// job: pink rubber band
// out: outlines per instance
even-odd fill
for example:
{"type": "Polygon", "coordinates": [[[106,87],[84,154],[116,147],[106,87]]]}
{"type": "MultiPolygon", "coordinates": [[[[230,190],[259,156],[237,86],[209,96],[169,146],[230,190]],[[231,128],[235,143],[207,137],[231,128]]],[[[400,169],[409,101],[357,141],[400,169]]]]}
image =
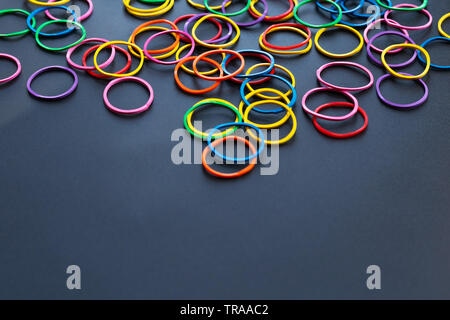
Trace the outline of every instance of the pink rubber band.
{"type": "Polygon", "coordinates": [[[303,110],[309,114],[317,117],[323,119],[333,121],[342,121],[348,119],[353,116],[358,112],[359,106],[358,99],[350,93],[346,91],[341,91],[328,87],[320,87],[312,89],[305,94],[302,99],[302,106],[303,110]],[[352,100],[354,107],[351,112],[343,116],[329,116],[315,112],[310,109],[306,106],[306,101],[309,96],[315,93],[324,91],[335,92],[340,93],[346,96],[352,100]]]}
{"type": "MultiPolygon", "coordinates": [[[[385,18],[381,18],[381,19],[376,20],[369,24],[364,31],[363,34],[364,39],[367,45],[369,43],[368,32],[372,30],[372,26],[380,22],[385,22],[389,25],[398,28],[404,34],[409,37],[409,35],[408,31],[402,28],[400,24],[399,24],[394,20],[389,19],[387,20],[392,21],[392,24],[388,24],[386,19],[385,18]]],[[[371,49],[380,53],[384,52],[383,51],[383,50],[376,47],[372,44],[371,45],[371,49]]],[[[389,51],[390,54],[395,53],[397,53],[403,50],[405,48],[400,48],[389,51]]],[[[407,42],[408,41],[404,42],[407,43],[407,42]]]]}
{"type": "Polygon", "coordinates": [[[21,72],[22,69],[20,61],[15,57],[11,55],[3,53],[0,53],[0,58],[4,57],[5,58],[9,59],[16,63],[17,67],[17,71],[15,73],[8,77],[3,79],[0,79],[0,84],[6,83],[10,81],[11,81],[17,77],[18,77],[21,72]]]}
{"type": "Polygon", "coordinates": [[[324,65],[319,68],[316,73],[319,82],[326,86],[337,90],[344,91],[361,91],[369,89],[373,85],[374,81],[374,77],[370,70],[364,66],[360,64],[352,62],[346,61],[337,61],[335,62],[331,62],[324,65]],[[321,76],[321,74],[325,69],[337,65],[352,66],[357,68],[365,72],[369,77],[369,83],[365,86],[353,88],[349,87],[342,87],[331,84],[325,81],[321,76]]]}
{"type": "MultiPolygon", "coordinates": [[[[71,60],[71,56],[76,49],[82,45],[91,42],[100,42],[105,43],[109,42],[108,40],[101,38],[90,38],[84,40],[77,45],[73,47],[72,47],[67,51],[66,58],[68,64],[72,67],[76,69],[83,70],[96,70],[95,66],[87,66],[79,65],[75,63],[71,60]]],[[[98,67],[102,69],[108,66],[113,62],[115,57],[116,49],[112,45],[111,56],[102,64],[98,67]]]]}
{"type": "Polygon", "coordinates": [[[104,102],[107,108],[113,112],[122,115],[134,115],[139,114],[145,111],[150,107],[152,103],[154,98],[154,94],[152,86],[149,83],[142,79],[137,77],[128,77],[118,78],[113,80],[105,87],[103,95],[104,102]],[[148,89],[150,96],[147,102],[141,107],[134,109],[127,110],[125,109],[121,109],[116,107],[111,104],[108,98],[108,93],[112,86],[125,81],[130,81],[137,82],[144,85],[148,89]]]}
{"type": "MultiPolygon", "coordinates": [[[[402,25],[397,22],[396,22],[402,29],[413,30],[421,30],[430,27],[433,21],[433,17],[429,11],[425,9],[420,9],[422,10],[418,11],[423,13],[427,16],[429,20],[425,25],[419,26],[406,26],[402,25]]],[[[393,7],[396,8],[417,8],[418,6],[412,4],[408,4],[404,3],[403,4],[399,4],[393,7]]],[[[387,10],[384,15],[384,17],[386,20],[387,24],[388,24],[392,26],[397,26],[392,24],[392,19],[388,19],[389,14],[394,10],[387,10]]]]}
{"type": "MultiPolygon", "coordinates": [[[[84,0],[88,3],[89,7],[88,10],[85,14],[80,17],[77,17],[77,22],[80,22],[88,18],[93,12],[94,7],[93,4],[92,0],[84,0]]],[[[49,19],[54,20],[61,20],[51,15],[51,14],[49,10],[46,10],[45,13],[49,19]]],[[[49,0],[46,2],[51,3],[57,1],[55,0],[49,0]]]]}

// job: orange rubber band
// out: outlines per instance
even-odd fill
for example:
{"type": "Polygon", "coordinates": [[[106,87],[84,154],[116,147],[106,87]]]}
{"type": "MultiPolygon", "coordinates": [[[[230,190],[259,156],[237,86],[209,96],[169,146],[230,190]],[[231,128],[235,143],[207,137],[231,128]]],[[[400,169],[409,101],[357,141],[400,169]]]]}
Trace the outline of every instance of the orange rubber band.
{"type": "Polygon", "coordinates": [[[193,63],[193,70],[195,74],[196,75],[202,79],[210,81],[221,81],[233,78],[234,77],[242,72],[245,66],[245,60],[242,54],[239,53],[233,50],[225,49],[217,49],[213,50],[207,51],[203,53],[196,57],[193,63]],[[204,60],[205,57],[209,55],[215,54],[215,53],[219,54],[228,53],[237,56],[241,62],[241,64],[239,68],[234,72],[225,76],[215,77],[210,77],[203,74],[198,71],[197,66],[197,65],[200,60],[204,60]]]}
{"type": "MultiPolygon", "coordinates": [[[[193,94],[202,94],[210,92],[217,88],[220,85],[221,81],[219,80],[211,86],[207,88],[203,89],[196,90],[188,88],[184,85],[181,82],[179,78],[178,72],[182,65],[184,65],[186,62],[194,60],[197,56],[190,56],[185,58],[178,62],[174,70],[174,77],[177,84],[182,90],[188,93],[193,94]]],[[[204,58],[203,61],[205,61],[214,65],[220,73],[220,77],[223,76],[223,71],[219,63],[213,60],[208,58],[204,58]]]]}

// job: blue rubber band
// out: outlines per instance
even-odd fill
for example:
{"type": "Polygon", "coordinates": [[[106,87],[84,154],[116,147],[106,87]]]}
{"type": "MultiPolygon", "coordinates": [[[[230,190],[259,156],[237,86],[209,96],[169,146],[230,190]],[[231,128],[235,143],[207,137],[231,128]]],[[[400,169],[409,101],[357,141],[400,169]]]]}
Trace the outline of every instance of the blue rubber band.
{"type": "MultiPolygon", "coordinates": [[[[351,27],[365,27],[367,26],[374,21],[379,17],[381,17],[381,9],[377,4],[376,7],[377,12],[371,15],[369,19],[365,22],[361,23],[358,24],[349,22],[342,19],[341,19],[340,23],[351,27]]],[[[338,17],[334,14],[330,14],[333,19],[335,19],[338,17]]],[[[355,16],[355,17],[359,18],[363,18],[361,17],[359,17],[355,16]]]]}
{"type": "MultiPolygon", "coordinates": [[[[346,14],[351,13],[358,10],[363,7],[365,0],[360,0],[359,4],[354,8],[350,9],[346,8],[344,9],[341,4],[342,12],[344,14],[346,14]]],[[[320,1],[316,1],[316,5],[321,9],[330,13],[336,14],[339,13],[338,11],[332,8],[328,8],[321,4],[320,1]]],[[[340,5],[340,0],[339,0],[335,2],[336,4],[340,5]]]]}
{"type": "Polygon", "coordinates": [[[259,156],[263,150],[265,145],[265,141],[263,133],[261,129],[252,124],[243,122],[230,122],[232,123],[227,123],[219,125],[213,128],[210,132],[207,139],[208,145],[213,153],[223,159],[228,161],[239,162],[245,162],[250,160],[259,156]],[[260,139],[260,146],[256,153],[252,155],[248,156],[244,158],[234,158],[223,155],[214,148],[211,143],[213,134],[220,129],[228,127],[232,127],[233,126],[241,126],[248,127],[254,129],[258,132],[258,136],[260,139]]]}
{"type": "MultiPolygon", "coordinates": [[[[275,59],[274,58],[270,53],[264,51],[258,50],[247,49],[243,50],[238,50],[237,53],[243,54],[248,53],[252,54],[253,53],[257,54],[261,54],[269,58],[271,62],[270,63],[269,67],[262,71],[254,73],[243,75],[240,74],[235,76],[234,78],[251,78],[258,77],[267,73],[270,73],[274,67],[275,63],[275,59]]],[[[232,54],[227,54],[225,58],[222,63],[222,68],[225,74],[229,75],[231,74],[226,68],[227,61],[231,58],[232,54]]]]}
{"type": "MultiPolygon", "coordinates": [[[[442,37],[432,37],[420,45],[423,48],[433,41],[440,41],[438,40],[450,41],[450,38],[442,37]]],[[[437,69],[445,70],[449,70],[450,68],[450,66],[441,66],[433,64],[430,64],[431,67],[437,69]]],[[[417,49],[419,59],[422,63],[426,64],[426,62],[422,55],[422,53],[418,50],[417,49]]]]}
{"type": "MultiPolygon", "coordinates": [[[[287,80],[280,76],[271,74],[265,74],[258,77],[257,78],[269,77],[278,79],[282,81],[287,84],[290,88],[292,92],[292,97],[288,105],[287,106],[291,108],[293,107],[297,99],[297,93],[293,85],[287,80]]],[[[245,91],[244,91],[246,86],[249,82],[254,80],[256,78],[248,78],[241,84],[240,91],[241,97],[243,101],[247,106],[251,103],[246,99],[245,95],[245,91]]],[[[261,113],[270,114],[280,113],[286,109],[280,107],[280,108],[272,110],[269,110],[259,109],[255,107],[251,110],[261,113]]]]}
{"type": "MultiPolygon", "coordinates": [[[[380,9],[379,15],[381,18],[387,10],[387,9],[381,8],[376,1],[372,0],[365,0],[365,2],[367,2],[380,9]]],[[[349,14],[356,17],[364,18],[368,18],[374,16],[374,14],[366,14],[356,11],[353,12],[349,14]]],[[[340,5],[343,10],[348,8],[345,5],[345,1],[343,0],[338,0],[338,1],[340,5]]],[[[389,0],[383,0],[390,6],[392,6],[392,2],[389,0]]]]}
{"type": "MultiPolygon", "coordinates": [[[[30,14],[27,19],[27,24],[29,29],[35,34],[37,30],[31,25],[31,20],[32,20],[34,16],[43,11],[49,10],[57,8],[58,9],[63,9],[67,12],[71,12],[75,23],[76,21],[77,23],[77,17],[75,11],[65,6],[59,5],[55,6],[52,6],[44,7],[37,9],[31,13],[30,14]]],[[[56,37],[65,35],[75,30],[75,26],[64,31],[57,33],[40,33],[41,36],[50,37],[56,37]]]]}

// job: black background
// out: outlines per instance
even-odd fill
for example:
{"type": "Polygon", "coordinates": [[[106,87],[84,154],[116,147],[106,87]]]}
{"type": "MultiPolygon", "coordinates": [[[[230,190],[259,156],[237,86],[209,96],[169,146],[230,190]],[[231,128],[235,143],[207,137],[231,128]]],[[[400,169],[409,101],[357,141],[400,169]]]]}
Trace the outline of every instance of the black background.
{"type": "MultiPolygon", "coordinates": [[[[239,104],[238,86],[229,83],[202,97],[185,94],[174,84],[172,67],[146,63],[139,75],[155,88],[155,100],[151,109],[138,117],[124,118],[108,112],[103,104],[102,95],[106,82],[78,71],[80,82],[76,92],[64,100],[49,103],[31,98],[26,91],[26,80],[36,70],[49,65],[66,65],[65,56],[41,50],[30,35],[0,42],[0,51],[18,56],[24,70],[18,79],[0,88],[0,298],[102,298],[196,299],[409,298],[450,298],[449,215],[449,97],[448,72],[432,70],[425,79],[430,89],[429,100],[414,111],[399,111],[382,105],[373,88],[356,96],[369,116],[369,126],[366,132],[355,138],[343,141],[328,138],[317,132],[297,101],[295,112],[300,125],[295,139],[280,148],[280,170],[276,176],[261,176],[258,168],[243,178],[230,181],[218,180],[206,174],[200,165],[174,165],[171,161],[172,131],[181,127],[185,110],[205,97],[218,97],[239,104]],[[65,268],[73,263],[82,268],[82,291],[67,291],[65,268]],[[369,291],[366,287],[366,267],[377,263],[382,269],[382,291],[369,291]]],[[[127,40],[132,31],[144,21],[129,15],[119,0],[94,0],[94,14],[83,23],[90,37],[102,37],[112,40],[127,40]]],[[[276,62],[291,69],[296,75],[298,96],[317,86],[315,70],[332,59],[320,55],[314,47],[308,54],[291,58],[277,57],[276,62]]],[[[385,96],[399,102],[410,102],[422,97],[422,88],[412,81],[389,81],[382,87],[385,96]]],[[[147,91],[134,84],[124,84],[111,91],[110,99],[116,105],[141,106],[146,99],[147,91]]],[[[32,87],[44,94],[63,92],[70,84],[70,77],[59,73],[49,73],[36,80],[32,87]]],[[[437,34],[437,19],[450,10],[448,0],[431,0],[428,7],[434,18],[433,27],[425,31],[411,31],[417,44],[437,34]]],[[[320,41],[325,48],[338,52],[346,51],[358,43],[350,33],[340,31],[327,33],[320,41]]],[[[350,85],[360,84],[365,78],[346,69],[335,69],[325,74],[328,80],[350,85]]],[[[258,37],[267,25],[244,29],[236,49],[258,48],[258,37]]],[[[233,120],[233,116],[216,107],[196,114],[209,126],[233,120]]],[[[449,49],[443,42],[429,47],[433,62],[448,65],[449,49]]],[[[163,17],[172,20],[183,14],[200,12],[181,0],[176,0],[175,7],[163,17]]],[[[0,16],[1,32],[17,30],[23,25],[22,17],[0,16]]],[[[393,18],[410,25],[423,23],[427,20],[418,13],[394,13],[393,18]]],[[[384,73],[383,69],[372,65],[364,51],[349,59],[369,67],[377,78],[384,73]]],[[[341,132],[355,129],[363,122],[359,119],[326,126],[341,132]]],[[[19,7],[32,10],[25,2],[1,0],[0,9],[19,7]]],[[[270,38],[275,43],[293,43],[298,37],[285,33],[270,38]]],[[[320,15],[311,6],[301,15],[306,21],[320,21],[320,15]]],[[[283,3],[269,0],[271,15],[280,13],[287,7],[283,3]]],[[[0,60],[0,78],[13,71],[13,64],[0,60]]],[[[417,62],[405,71],[420,72],[422,65],[417,62]]],[[[376,44],[385,45],[399,39],[387,37],[376,44]]],[[[332,97],[323,96],[310,103],[330,102],[332,97]]],[[[64,40],[48,41],[52,45],[76,38],[75,34],[64,40]]],[[[203,38],[216,33],[204,26],[203,38]]],[[[182,76],[187,85],[194,86],[187,76],[182,76]]],[[[73,1],[81,6],[86,11],[85,1],[73,1]]]]}

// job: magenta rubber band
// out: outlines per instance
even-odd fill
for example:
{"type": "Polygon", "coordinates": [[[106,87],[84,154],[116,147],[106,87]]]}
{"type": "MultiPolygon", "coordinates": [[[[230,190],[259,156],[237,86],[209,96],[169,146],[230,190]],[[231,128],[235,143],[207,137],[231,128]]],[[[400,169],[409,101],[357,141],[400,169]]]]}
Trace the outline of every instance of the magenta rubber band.
{"type": "MultiPolygon", "coordinates": [[[[395,21],[395,23],[399,25],[402,29],[413,30],[420,30],[425,29],[430,27],[433,21],[433,17],[429,11],[425,9],[421,9],[421,10],[417,12],[420,12],[424,14],[428,17],[428,21],[425,25],[419,26],[406,26],[402,25],[395,21]]],[[[394,6],[394,8],[417,8],[418,6],[411,4],[404,3],[394,6]]],[[[386,20],[387,24],[391,25],[392,26],[397,26],[391,22],[393,20],[388,18],[389,14],[394,10],[387,10],[384,15],[384,17],[386,20]]]]}
{"type": "MultiPolygon", "coordinates": [[[[388,100],[382,95],[380,87],[381,87],[381,83],[386,79],[393,76],[393,75],[389,73],[382,76],[377,80],[376,84],[376,88],[377,94],[380,100],[384,103],[392,107],[403,109],[409,109],[417,107],[421,105],[427,100],[429,93],[428,87],[425,82],[421,79],[413,79],[419,82],[423,87],[425,92],[423,97],[417,101],[409,104],[400,104],[392,102],[388,100]]],[[[404,73],[399,73],[404,75],[411,76],[410,74],[404,73]]]]}
{"type": "MultiPolygon", "coordinates": [[[[368,34],[372,29],[372,27],[378,23],[384,22],[387,24],[385,17],[380,19],[376,20],[369,24],[366,28],[363,33],[363,37],[365,41],[366,44],[370,43],[369,42],[368,34]]],[[[407,36],[409,37],[409,34],[407,30],[402,29],[398,23],[393,20],[389,19],[387,20],[391,20],[393,24],[389,25],[397,28],[407,36]]],[[[371,49],[377,52],[382,53],[383,50],[376,47],[375,45],[371,44],[371,49]]],[[[396,53],[401,51],[405,48],[398,48],[388,52],[391,54],[396,53]]],[[[404,42],[407,43],[407,42],[408,41],[404,42]]]]}
{"type": "Polygon", "coordinates": [[[195,47],[195,41],[192,37],[192,36],[185,32],[180,30],[166,30],[157,33],[149,37],[145,43],[143,47],[143,51],[146,57],[150,60],[159,64],[168,65],[176,64],[180,61],[187,57],[191,56],[194,51],[195,47]],[[162,61],[153,57],[147,52],[149,43],[155,38],[162,35],[168,33],[177,33],[181,34],[187,38],[188,38],[191,43],[191,45],[190,49],[187,54],[183,57],[179,59],[172,61],[162,61]]]}
{"type": "Polygon", "coordinates": [[[350,118],[358,112],[359,106],[358,99],[350,93],[346,91],[342,91],[338,90],[328,87],[320,87],[309,90],[303,97],[302,100],[302,107],[304,111],[313,116],[323,119],[333,121],[342,121],[350,118]],[[351,112],[343,116],[329,116],[315,112],[306,106],[306,101],[312,94],[320,92],[324,92],[324,91],[340,93],[351,99],[354,105],[354,107],[351,112]]]}
{"type": "Polygon", "coordinates": [[[37,71],[33,74],[30,77],[27,82],[27,86],[28,92],[32,95],[37,98],[48,100],[55,100],[64,98],[68,96],[74,92],[77,87],[78,83],[78,78],[75,72],[71,69],[66,67],[60,66],[54,65],[56,66],[49,66],[41,69],[37,71]],[[39,75],[49,70],[60,70],[65,71],[69,73],[73,76],[74,80],[74,82],[71,88],[65,92],[59,95],[53,96],[47,96],[41,95],[32,90],[31,85],[32,81],[39,75]]]}
{"type": "MultiPolygon", "coordinates": [[[[92,0],[83,0],[87,2],[89,7],[87,12],[80,17],[78,18],[77,16],[77,22],[81,22],[89,17],[93,12],[94,6],[92,0]]],[[[60,20],[52,15],[49,10],[46,10],[45,13],[48,18],[52,20],[60,20]]],[[[51,3],[56,1],[58,0],[49,0],[46,2],[51,3]]]]}
{"type": "Polygon", "coordinates": [[[128,77],[118,78],[108,83],[104,90],[103,97],[104,102],[107,108],[113,112],[122,115],[134,115],[139,114],[145,111],[153,104],[154,94],[152,86],[149,83],[142,79],[137,77],[133,77],[128,77]],[[139,83],[143,85],[149,90],[150,96],[147,102],[141,107],[134,109],[126,110],[128,109],[122,109],[118,108],[111,104],[108,98],[108,93],[112,86],[122,82],[127,82],[125,81],[130,81],[139,83]]]}
{"type": "Polygon", "coordinates": [[[12,75],[0,80],[0,84],[6,83],[11,81],[18,77],[21,72],[22,68],[20,61],[15,57],[11,55],[4,53],[0,53],[0,58],[6,58],[13,61],[17,66],[17,69],[12,75]]]}
{"type": "MultiPolygon", "coordinates": [[[[69,65],[74,68],[76,69],[83,70],[96,70],[95,66],[87,66],[79,65],[74,62],[71,60],[71,56],[76,49],[82,45],[91,42],[100,42],[104,43],[109,42],[108,40],[101,38],[90,38],[84,40],[77,45],[68,49],[66,56],[66,59],[69,65]]],[[[114,46],[112,46],[111,55],[103,64],[99,65],[99,68],[103,69],[103,68],[107,67],[114,61],[116,50],[114,46]]]]}
{"type": "Polygon", "coordinates": [[[361,91],[369,89],[373,85],[374,81],[374,77],[370,70],[364,66],[360,64],[352,62],[346,61],[334,61],[336,62],[331,62],[323,65],[317,70],[316,74],[319,82],[326,86],[337,90],[344,91],[361,91]],[[334,66],[352,66],[357,68],[365,72],[369,77],[369,83],[364,86],[354,88],[348,87],[341,87],[327,82],[322,78],[321,74],[324,70],[334,66]]]}

